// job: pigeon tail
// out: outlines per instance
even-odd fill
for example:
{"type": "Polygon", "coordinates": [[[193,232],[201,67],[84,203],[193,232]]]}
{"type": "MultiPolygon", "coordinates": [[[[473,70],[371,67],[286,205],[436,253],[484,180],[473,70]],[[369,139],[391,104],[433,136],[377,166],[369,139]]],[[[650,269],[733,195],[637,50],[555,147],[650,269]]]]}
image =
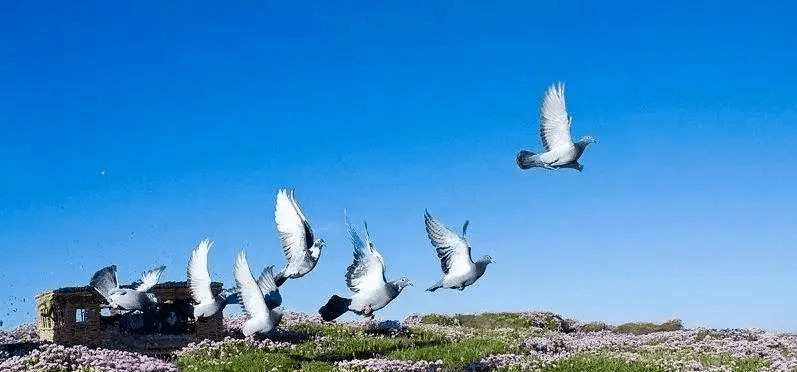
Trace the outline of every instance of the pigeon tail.
{"type": "Polygon", "coordinates": [[[195,319],[210,317],[214,315],[218,312],[223,309],[219,305],[219,304],[215,302],[200,304],[195,305],[193,310],[194,318],[195,319]]]}
{"type": "Polygon", "coordinates": [[[265,314],[256,316],[247,320],[242,327],[242,331],[245,336],[249,336],[256,332],[267,333],[273,329],[274,325],[270,321],[269,317],[265,314]]]}
{"type": "Polygon", "coordinates": [[[278,272],[274,277],[274,281],[277,287],[279,287],[289,278],[282,272],[278,272]]]}
{"type": "Polygon", "coordinates": [[[352,301],[351,299],[345,298],[335,295],[333,295],[327,303],[327,304],[319,309],[319,313],[324,321],[329,321],[334,319],[340,316],[350,309],[348,308],[352,301]]]}
{"type": "Polygon", "coordinates": [[[427,289],[425,290],[428,291],[433,292],[438,289],[443,287],[443,280],[440,280],[427,289]]]}
{"type": "Polygon", "coordinates": [[[518,166],[522,169],[528,169],[534,167],[539,167],[540,163],[536,161],[532,160],[532,156],[537,155],[536,153],[529,151],[525,150],[521,150],[518,154],[516,159],[518,166]]]}

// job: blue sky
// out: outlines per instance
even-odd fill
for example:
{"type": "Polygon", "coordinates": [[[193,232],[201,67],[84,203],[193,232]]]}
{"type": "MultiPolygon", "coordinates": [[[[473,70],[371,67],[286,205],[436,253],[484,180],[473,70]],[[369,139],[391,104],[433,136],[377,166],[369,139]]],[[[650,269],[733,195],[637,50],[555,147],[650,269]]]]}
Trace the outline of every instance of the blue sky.
{"type": "Polygon", "coordinates": [[[604,4],[508,2],[500,4],[412,0],[395,2],[203,2],[74,3],[5,1],[0,6],[0,310],[5,329],[34,319],[33,296],[40,290],[87,284],[95,269],[116,263],[121,282],[134,281],[143,270],[166,264],[165,280],[184,280],[189,251],[204,236],[216,241],[210,255],[212,275],[229,286],[234,253],[244,247],[254,269],[283,263],[273,220],[273,200],[278,187],[292,187],[309,220],[327,245],[315,270],[302,279],[289,281],[281,288],[286,308],[313,313],[333,294],[348,294],[343,276],[353,257],[342,224],[344,207],[355,224],[366,220],[388,267],[388,278],[407,275],[417,283],[377,315],[396,320],[410,313],[549,310],[577,319],[611,322],[681,318],[688,327],[756,327],[797,332],[797,251],[797,176],[791,155],[797,135],[797,54],[791,46],[797,29],[791,16],[797,9],[786,2],[663,2],[642,5],[631,1],[604,4]],[[564,80],[574,136],[590,134],[598,139],[583,155],[584,171],[520,171],[513,162],[518,149],[539,149],[536,107],[547,85],[564,80]],[[477,283],[463,291],[424,292],[442,273],[423,227],[424,208],[458,230],[467,218],[474,255],[489,254],[497,261],[477,283]]]}

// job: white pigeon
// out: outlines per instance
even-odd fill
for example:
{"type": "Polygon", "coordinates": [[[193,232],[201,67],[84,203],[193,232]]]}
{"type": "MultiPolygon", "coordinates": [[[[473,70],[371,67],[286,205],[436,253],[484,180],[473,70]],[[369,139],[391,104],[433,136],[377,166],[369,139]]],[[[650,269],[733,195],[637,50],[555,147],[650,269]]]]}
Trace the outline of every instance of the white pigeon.
{"type": "Polygon", "coordinates": [[[93,287],[104,297],[111,307],[126,310],[153,310],[157,305],[157,300],[152,293],[147,293],[159,280],[166,266],[161,266],[143,273],[141,278],[133,288],[120,287],[118,283],[117,274],[115,264],[96,271],[92,278],[90,284],[93,287]]]}
{"type": "Polygon", "coordinates": [[[350,239],[354,248],[354,262],[347,268],[346,283],[350,290],[354,293],[351,298],[344,298],[334,294],[327,303],[318,312],[326,322],[336,318],[349,310],[356,314],[371,317],[373,316],[373,312],[384,307],[400,294],[405,287],[413,283],[407,278],[402,276],[397,280],[388,282],[385,277],[386,268],[382,256],[376,249],[369,235],[366,222],[365,227],[365,243],[359,236],[346,217],[346,224],[350,239]]]}
{"type": "Polygon", "coordinates": [[[488,264],[494,262],[490,256],[484,256],[474,263],[471,257],[471,248],[467,241],[466,232],[469,221],[464,223],[461,235],[446,227],[438,220],[429,214],[428,209],[424,215],[427,234],[432,244],[435,248],[444,274],[442,279],[426,290],[432,292],[439,288],[449,288],[462,290],[473,283],[484,274],[488,264]]]}
{"type": "Polygon", "coordinates": [[[279,287],[289,278],[299,278],[311,271],[317,264],[321,251],[325,244],[324,239],[316,239],[311,228],[294,197],[294,193],[285,189],[280,189],[277,193],[274,216],[283,251],[287,261],[285,267],[275,275],[275,283],[279,287]]]}
{"type": "Polygon", "coordinates": [[[540,135],[544,148],[544,152],[536,153],[521,149],[516,159],[518,166],[522,169],[528,169],[534,167],[541,167],[547,169],[572,168],[582,172],[583,166],[578,161],[588,144],[595,142],[593,136],[584,136],[574,143],[571,138],[571,129],[572,117],[566,113],[563,83],[555,83],[548,88],[540,106],[540,135]]]}
{"type": "MultiPolygon", "coordinates": [[[[249,319],[244,324],[242,331],[246,337],[256,332],[266,333],[270,331],[278,325],[283,315],[282,311],[278,309],[269,309],[264,298],[264,293],[252,275],[244,251],[240,251],[236,258],[234,265],[234,275],[236,286],[236,291],[244,312],[249,319]]],[[[264,285],[267,291],[276,290],[277,286],[274,282],[273,277],[270,270],[266,270],[266,275],[264,281],[264,285]]]]}
{"type": "MultiPolygon", "coordinates": [[[[193,298],[196,303],[194,307],[194,318],[197,319],[205,317],[209,317],[223,310],[228,304],[238,304],[239,301],[234,289],[226,289],[222,291],[214,297],[211,290],[211,278],[209,273],[207,256],[209,251],[214,243],[208,239],[203,239],[193,250],[188,262],[187,271],[187,276],[193,298]]],[[[269,284],[272,279],[265,277],[270,274],[273,267],[269,266],[261,274],[257,282],[264,294],[266,292],[266,299],[269,309],[273,309],[281,304],[281,296],[276,288],[272,290],[269,289],[269,284]]]]}

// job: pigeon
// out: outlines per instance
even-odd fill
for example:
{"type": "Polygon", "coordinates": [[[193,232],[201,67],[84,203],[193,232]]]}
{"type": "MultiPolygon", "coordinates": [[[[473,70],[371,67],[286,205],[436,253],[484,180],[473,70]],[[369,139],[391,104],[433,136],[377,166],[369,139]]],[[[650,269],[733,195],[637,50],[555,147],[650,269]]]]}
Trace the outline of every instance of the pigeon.
{"type": "Polygon", "coordinates": [[[571,129],[572,117],[567,114],[565,105],[564,92],[564,86],[561,82],[550,86],[547,90],[540,107],[540,134],[545,152],[539,153],[523,150],[518,153],[516,161],[521,170],[536,167],[541,167],[547,169],[572,168],[582,172],[583,166],[578,161],[587,146],[596,140],[591,136],[583,136],[573,144],[571,137],[571,129]]]}
{"type": "Polygon", "coordinates": [[[348,311],[368,317],[373,317],[373,312],[382,308],[396,298],[407,285],[414,285],[408,278],[404,277],[388,282],[385,277],[386,268],[381,254],[377,251],[368,232],[367,223],[365,223],[365,243],[359,236],[346,217],[346,223],[350,239],[354,247],[354,262],[347,268],[346,279],[347,286],[354,293],[351,298],[345,298],[335,295],[331,297],[327,304],[320,308],[319,313],[325,321],[333,320],[348,311]]]}
{"type": "MultiPolygon", "coordinates": [[[[242,331],[245,336],[249,336],[256,332],[267,333],[276,327],[279,323],[283,314],[281,310],[277,309],[269,309],[264,298],[264,292],[261,288],[260,283],[257,283],[251,273],[244,251],[240,251],[234,263],[234,275],[236,286],[236,291],[244,312],[248,319],[244,324],[242,331]]],[[[278,290],[269,266],[264,272],[263,287],[268,292],[278,290]]]]}
{"type": "Polygon", "coordinates": [[[159,281],[160,277],[165,269],[165,266],[161,266],[143,273],[139,283],[132,288],[123,286],[119,286],[116,273],[117,269],[115,264],[98,270],[92,277],[90,284],[93,287],[103,296],[112,308],[126,310],[154,310],[157,306],[157,300],[152,293],[145,293],[150,289],[159,281]]]}
{"type": "Polygon", "coordinates": [[[471,257],[471,248],[465,236],[469,221],[464,223],[461,235],[446,227],[439,221],[428,213],[428,209],[424,215],[427,234],[432,244],[436,249],[438,257],[441,261],[441,267],[444,274],[442,279],[426,290],[432,292],[442,287],[462,290],[473,283],[484,274],[488,264],[494,262],[490,256],[484,256],[474,263],[471,257]]]}
{"type": "Polygon", "coordinates": [[[281,243],[282,248],[287,260],[285,267],[275,275],[275,283],[279,287],[289,278],[299,278],[311,271],[317,264],[321,251],[325,244],[324,239],[316,239],[314,234],[307,220],[298,205],[294,197],[293,190],[280,189],[277,194],[274,216],[281,243]]]}
{"type": "MultiPolygon", "coordinates": [[[[211,286],[211,279],[209,273],[207,261],[208,252],[214,243],[208,239],[204,239],[195,247],[189,259],[187,270],[187,276],[192,296],[196,304],[193,311],[195,319],[213,316],[224,309],[227,305],[240,303],[234,289],[225,289],[215,296],[212,295],[211,286]]],[[[281,296],[277,289],[269,290],[267,277],[273,269],[271,265],[261,273],[257,282],[264,294],[266,293],[265,299],[269,309],[273,309],[281,304],[281,296]]]]}

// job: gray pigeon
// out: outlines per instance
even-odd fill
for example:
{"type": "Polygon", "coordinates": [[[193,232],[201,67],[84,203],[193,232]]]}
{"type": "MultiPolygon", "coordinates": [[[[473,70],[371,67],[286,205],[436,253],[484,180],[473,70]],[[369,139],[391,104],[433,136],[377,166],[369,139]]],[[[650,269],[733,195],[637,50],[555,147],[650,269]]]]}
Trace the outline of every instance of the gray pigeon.
{"type": "Polygon", "coordinates": [[[275,220],[281,243],[282,248],[287,260],[285,267],[275,277],[275,283],[279,287],[289,278],[299,278],[311,271],[317,263],[322,249],[325,245],[324,239],[316,239],[310,226],[298,205],[291,189],[290,193],[285,189],[280,189],[277,194],[275,209],[275,220]]]}
{"type": "Polygon", "coordinates": [[[428,237],[435,248],[444,274],[442,279],[426,290],[432,292],[439,288],[449,288],[462,290],[473,283],[484,274],[488,264],[494,262],[490,256],[484,256],[474,263],[471,258],[471,249],[465,236],[469,220],[464,223],[461,235],[446,227],[439,221],[428,213],[428,209],[425,213],[425,224],[428,237]]]}
{"type": "Polygon", "coordinates": [[[104,297],[111,307],[126,310],[154,310],[157,305],[157,300],[153,293],[145,293],[149,290],[159,281],[160,277],[165,269],[165,266],[161,266],[143,273],[139,284],[132,288],[120,287],[117,280],[116,265],[111,265],[97,271],[92,278],[90,284],[93,287],[104,297]]]}
{"type": "Polygon", "coordinates": [[[405,287],[413,284],[408,278],[404,277],[388,282],[385,277],[386,268],[382,256],[376,249],[365,225],[365,243],[359,236],[346,217],[346,224],[350,239],[354,247],[354,263],[348,267],[346,277],[347,286],[354,293],[351,298],[343,298],[334,294],[325,306],[320,308],[319,313],[325,321],[333,320],[348,311],[364,316],[373,317],[373,312],[384,307],[400,294],[405,287]]]}
{"type": "Polygon", "coordinates": [[[540,167],[547,169],[570,168],[582,171],[583,167],[578,161],[588,144],[595,142],[593,136],[585,136],[573,143],[571,137],[571,128],[572,118],[566,112],[564,93],[564,86],[561,82],[550,86],[547,90],[540,107],[540,136],[545,150],[541,154],[521,149],[516,159],[519,167],[525,169],[540,167]]]}
{"type": "Polygon", "coordinates": [[[256,332],[267,333],[276,327],[279,323],[283,314],[281,310],[277,309],[269,309],[266,303],[264,294],[278,289],[271,274],[271,266],[264,271],[264,277],[262,285],[265,291],[261,289],[261,283],[256,282],[250,271],[246,256],[244,251],[240,251],[235,261],[234,268],[234,276],[236,284],[236,291],[244,312],[249,319],[244,324],[242,331],[246,337],[256,332]]]}
{"type": "MultiPolygon", "coordinates": [[[[239,301],[234,289],[226,289],[214,297],[211,290],[211,279],[209,273],[207,261],[208,253],[213,243],[208,239],[204,239],[194,248],[188,262],[187,271],[187,277],[193,299],[197,303],[194,307],[194,318],[209,317],[221,311],[229,304],[238,304],[239,301]]],[[[257,281],[258,284],[266,295],[266,300],[269,310],[279,306],[282,300],[278,290],[266,290],[267,285],[266,270],[270,273],[273,267],[269,266],[261,274],[257,281]]]]}

